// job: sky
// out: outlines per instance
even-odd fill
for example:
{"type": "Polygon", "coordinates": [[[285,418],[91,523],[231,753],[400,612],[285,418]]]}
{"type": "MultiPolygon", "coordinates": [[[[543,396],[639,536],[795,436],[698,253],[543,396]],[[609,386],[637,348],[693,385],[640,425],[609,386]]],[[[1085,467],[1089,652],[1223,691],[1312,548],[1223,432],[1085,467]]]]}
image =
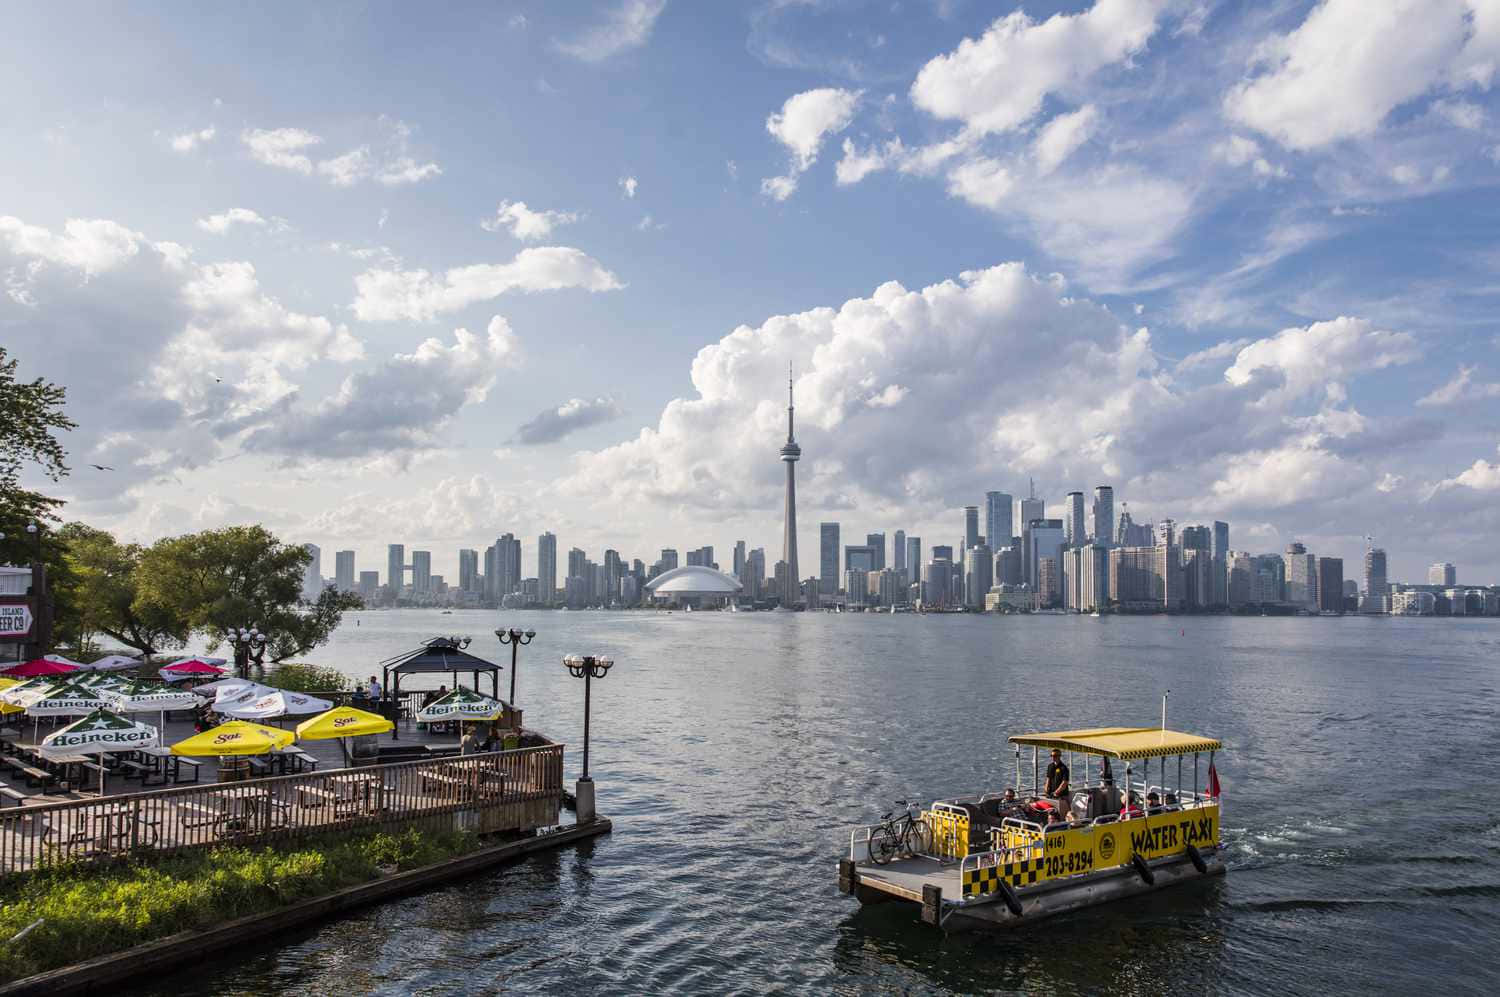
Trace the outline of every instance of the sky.
{"type": "Polygon", "coordinates": [[[423,6],[376,3],[243,7],[35,4],[10,10],[0,112],[0,340],[32,376],[67,386],[72,474],[56,487],[69,516],[138,540],[255,521],[294,541],[358,552],[358,568],[384,570],[385,543],[433,550],[433,571],[456,577],[458,550],[517,534],[529,575],[543,529],[599,558],[607,545],[650,563],[662,547],[714,546],[722,565],[739,538],[779,559],[787,366],[796,372],[801,565],[814,574],[819,521],[840,520],[847,543],[880,529],[952,544],[985,491],[1037,492],[1058,517],[1065,492],[1109,483],[1137,521],[1230,522],[1232,548],[1266,553],[1297,539],[1357,577],[1367,536],[1389,551],[1392,580],[1423,581],[1428,563],[1453,560],[1461,582],[1500,582],[1500,239],[1500,0],[1335,0],[1239,4],[1209,0],[1085,0],[1017,6],[973,0],[765,0],[742,5],[659,0],[423,6]]]}

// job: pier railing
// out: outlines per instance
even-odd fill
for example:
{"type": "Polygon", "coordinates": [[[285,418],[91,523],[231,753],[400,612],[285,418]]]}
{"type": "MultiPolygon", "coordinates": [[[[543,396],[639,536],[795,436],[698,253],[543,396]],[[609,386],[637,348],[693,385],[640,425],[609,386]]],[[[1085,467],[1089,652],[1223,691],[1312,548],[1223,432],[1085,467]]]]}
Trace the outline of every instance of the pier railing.
{"type": "Polygon", "coordinates": [[[209,785],[176,787],[119,796],[36,805],[0,811],[0,877],[69,861],[105,860],[137,854],[165,854],[224,843],[258,843],[365,828],[419,825],[459,827],[483,832],[526,829],[555,824],[563,796],[563,744],[441,759],[341,769],[209,785]]]}

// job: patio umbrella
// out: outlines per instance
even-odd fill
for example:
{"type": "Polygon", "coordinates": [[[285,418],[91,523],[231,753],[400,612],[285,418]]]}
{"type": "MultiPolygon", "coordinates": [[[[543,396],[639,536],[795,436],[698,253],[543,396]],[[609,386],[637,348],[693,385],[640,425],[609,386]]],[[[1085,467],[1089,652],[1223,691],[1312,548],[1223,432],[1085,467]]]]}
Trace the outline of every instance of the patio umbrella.
{"type": "Polygon", "coordinates": [[[5,676],[23,678],[42,676],[67,674],[79,670],[77,666],[50,660],[46,658],[37,658],[2,670],[5,676]]]}
{"type": "Polygon", "coordinates": [[[187,659],[182,661],[178,661],[159,669],[159,674],[167,681],[172,682],[181,681],[201,676],[210,675],[215,676],[222,675],[224,669],[198,659],[187,659]]]}
{"type": "Polygon", "coordinates": [[[291,745],[296,738],[292,732],[272,727],[236,720],[197,734],[171,746],[173,754],[188,756],[233,756],[262,754],[291,745]]]}
{"type": "Polygon", "coordinates": [[[165,730],[165,712],[169,710],[195,709],[201,702],[191,691],[178,689],[164,684],[141,680],[136,681],[102,692],[102,696],[113,704],[117,711],[124,713],[159,712],[161,729],[165,730]]]}
{"type": "Polygon", "coordinates": [[[394,726],[393,722],[379,715],[347,706],[335,708],[304,721],[296,727],[297,738],[304,740],[318,740],[389,732],[394,726]]]}
{"type": "Polygon", "coordinates": [[[502,715],[506,707],[503,702],[459,685],[447,695],[420,709],[416,715],[418,721],[427,723],[472,720],[492,720],[502,715]]]}
{"type": "Polygon", "coordinates": [[[86,668],[85,664],[73,660],[59,654],[53,653],[41,656],[46,660],[68,665],[78,669],[86,668]]]}
{"type": "Polygon", "coordinates": [[[237,677],[227,677],[197,685],[191,691],[195,694],[210,699],[220,698],[235,695],[246,688],[252,686],[263,688],[270,688],[250,679],[237,677]]]}
{"type": "Polygon", "coordinates": [[[84,668],[94,671],[114,671],[125,670],[141,666],[143,662],[139,659],[120,654],[112,654],[83,665],[84,668]]]}
{"type": "Polygon", "coordinates": [[[263,692],[249,689],[227,701],[217,699],[213,708],[217,713],[242,719],[265,719],[290,715],[302,715],[325,712],[333,707],[332,702],[304,694],[268,688],[263,692]]]}
{"type": "MultiPolygon", "coordinates": [[[[124,718],[103,708],[99,708],[80,719],[49,735],[41,742],[40,750],[45,756],[62,757],[79,754],[99,754],[138,750],[155,746],[159,743],[159,732],[156,728],[124,718]]],[[[99,792],[102,797],[104,788],[104,772],[101,765],[99,792]]]]}
{"type": "Polygon", "coordinates": [[[34,718],[34,740],[39,726],[39,719],[43,716],[76,716],[89,714],[108,705],[100,696],[90,690],[72,685],[64,685],[52,690],[25,706],[25,714],[34,718]]]}
{"type": "MultiPolygon", "coordinates": [[[[23,680],[14,678],[0,677],[0,694],[22,684],[23,680]]],[[[0,697],[0,715],[22,711],[24,707],[4,701],[3,697],[0,697]]]]}

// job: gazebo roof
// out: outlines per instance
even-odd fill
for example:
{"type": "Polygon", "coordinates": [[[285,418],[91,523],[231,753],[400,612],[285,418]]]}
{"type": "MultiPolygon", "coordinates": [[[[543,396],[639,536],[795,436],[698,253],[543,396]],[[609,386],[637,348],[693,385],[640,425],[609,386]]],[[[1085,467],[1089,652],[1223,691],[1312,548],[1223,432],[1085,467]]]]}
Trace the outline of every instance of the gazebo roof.
{"type": "Polygon", "coordinates": [[[427,640],[423,646],[382,662],[381,666],[394,675],[464,672],[496,673],[503,667],[464,651],[458,639],[444,637],[427,640]]]}

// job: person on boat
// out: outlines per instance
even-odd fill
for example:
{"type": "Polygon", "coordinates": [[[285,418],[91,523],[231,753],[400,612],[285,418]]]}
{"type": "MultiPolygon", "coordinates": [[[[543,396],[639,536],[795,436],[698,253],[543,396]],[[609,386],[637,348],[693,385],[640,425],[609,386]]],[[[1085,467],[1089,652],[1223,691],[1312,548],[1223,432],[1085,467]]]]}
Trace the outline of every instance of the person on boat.
{"type": "Polygon", "coordinates": [[[1062,760],[1060,749],[1053,748],[1051,752],[1051,761],[1046,770],[1046,789],[1045,794],[1048,799],[1055,802],[1057,809],[1064,812],[1068,811],[1069,781],[1070,775],[1068,766],[1062,760]]]}
{"type": "Polygon", "coordinates": [[[1002,798],[1002,803],[1008,804],[1015,803],[1017,799],[1014,787],[1007,787],[1002,798]]]}
{"type": "Polygon", "coordinates": [[[1157,813],[1161,808],[1159,794],[1153,790],[1147,793],[1146,802],[1147,814],[1157,813]]]}
{"type": "Polygon", "coordinates": [[[1067,817],[1062,814],[1059,810],[1054,809],[1049,812],[1048,817],[1048,828],[1058,825],[1065,825],[1067,822],[1067,817]]]}
{"type": "Polygon", "coordinates": [[[1120,821],[1128,820],[1138,818],[1145,816],[1139,806],[1139,798],[1136,793],[1130,792],[1127,797],[1127,801],[1120,811],[1120,821]]]}

